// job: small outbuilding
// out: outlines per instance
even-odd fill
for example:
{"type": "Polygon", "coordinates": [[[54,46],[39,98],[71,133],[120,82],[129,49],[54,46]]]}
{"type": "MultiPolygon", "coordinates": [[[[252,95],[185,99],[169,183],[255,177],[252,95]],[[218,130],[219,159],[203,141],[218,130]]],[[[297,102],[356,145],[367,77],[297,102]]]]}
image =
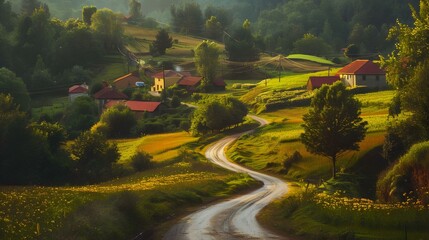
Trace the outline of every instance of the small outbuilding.
{"type": "Polygon", "coordinates": [[[128,96],[119,91],[114,88],[110,87],[105,87],[99,91],[96,93],[95,93],[93,97],[99,101],[99,112],[101,113],[105,104],[109,101],[114,100],[127,100],[128,98],[128,96]]]}
{"type": "Polygon", "coordinates": [[[145,112],[152,113],[156,112],[161,104],[161,102],[155,102],[135,101],[130,101],[116,100],[112,100],[110,101],[109,101],[105,104],[105,108],[109,108],[119,104],[122,105],[127,106],[131,111],[135,113],[136,117],[141,117],[145,112]]]}
{"type": "Polygon", "coordinates": [[[307,89],[308,91],[312,91],[321,87],[323,86],[321,85],[331,85],[336,82],[341,80],[339,76],[310,76],[307,83],[307,89]]]}
{"type": "Polygon", "coordinates": [[[71,86],[68,90],[69,97],[69,101],[72,102],[77,98],[81,96],[88,96],[88,85],[85,83],[84,83],[80,85],[75,85],[71,86]]]}
{"type": "Polygon", "coordinates": [[[142,81],[140,78],[138,71],[137,71],[130,73],[121,77],[120,77],[113,81],[112,85],[118,89],[122,89],[121,90],[128,88],[132,88],[136,87],[136,83],[142,81]]]}

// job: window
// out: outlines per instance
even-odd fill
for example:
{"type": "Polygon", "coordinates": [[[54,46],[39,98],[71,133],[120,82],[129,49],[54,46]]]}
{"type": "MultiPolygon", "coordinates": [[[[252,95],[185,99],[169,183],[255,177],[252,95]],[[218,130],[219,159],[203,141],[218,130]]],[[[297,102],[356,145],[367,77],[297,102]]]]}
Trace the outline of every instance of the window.
{"type": "Polygon", "coordinates": [[[380,76],[378,74],[376,77],[376,81],[379,81],[380,80],[380,76]]]}
{"type": "Polygon", "coordinates": [[[366,81],[366,75],[363,75],[362,78],[363,81],[366,81]]]}

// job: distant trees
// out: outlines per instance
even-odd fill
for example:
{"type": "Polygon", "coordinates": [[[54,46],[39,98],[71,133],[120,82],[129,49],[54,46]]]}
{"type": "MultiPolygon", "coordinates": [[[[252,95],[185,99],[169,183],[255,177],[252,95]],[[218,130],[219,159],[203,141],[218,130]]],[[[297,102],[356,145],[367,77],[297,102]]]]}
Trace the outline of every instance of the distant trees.
{"type": "Polygon", "coordinates": [[[191,123],[190,131],[195,135],[200,134],[205,134],[210,132],[219,131],[224,129],[238,124],[243,122],[244,118],[248,112],[247,107],[243,103],[238,100],[234,98],[228,97],[217,98],[207,99],[202,106],[196,109],[192,116],[191,123]]]}
{"type": "Polygon", "coordinates": [[[204,41],[198,45],[195,50],[194,53],[195,64],[198,72],[203,78],[202,88],[206,88],[203,90],[208,90],[213,83],[216,79],[218,71],[219,66],[219,62],[220,50],[216,43],[209,41],[204,41]]]}
{"type": "Polygon", "coordinates": [[[223,28],[222,24],[218,21],[217,17],[213,16],[210,17],[210,18],[206,20],[205,25],[205,36],[211,39],[217,40],[221,40],[223,35],[223,28]]]}
{"type": "Polygon", "coordinates": [[[201,35],[203,29],[204,21],[202,12],[200,6],[196,3],[187,3],[182,7],[177,7],[173,4],[170,10],[172,18],[172,22],[173,30],[184,34],[197,35],[201,35]]]}
{"type": "Polygon", "coordinates": [[[360,149],[358,143],[364,139],[366,131],[367,122],[362,120],[360,116],[361,112],[361,105],[359,101],[353,98],[353,94],[349,91],[347,91],[345,87],[340,81],[331,86],[325,85],[317,91],[311,102],[310,109],[308,113],[303,116],[304,123],[302,125],[305,131],[301,135],[301,141],[309,152],[330,158],[332,163],[332,177],[336,178],[336,162],[339,155],[347,151],[360,149]]]}
{"type": "Polygon", "coordinates": [[[25,85],[22,79],[17,77],[13,72],[5,68],[0,68],[0,93],[6,94],[10,94],[14,102],[18,107],[22,111],[28,111],[30,108],[30,98],[25,85]]]}
{"type": "Polygon", "coordinates": [[[250,28],[250,20],[245,20],[241,28],[235,30],[231,37],[227,37],[225,40],[225,49],[227,53],[229,60],[234,61],[242,62],[249,61],[254,61],[259,59],[259,51],[255,43],[255,39],[252,34],[250,28]]]}
{"type": "Polygon", "coordinates": [[[130,0],[129,3],[129,17],[134,21],[138,21],[142,19],[143,18],[142,14],[141,3],[136,0],[130,0]]]}
{"type": "Polygon", "coordinates": [[[89,97],[82,96],[75,99],[72,104],[67,107],[64,114],[63,118],[60,122],[66,127],[67,131],[72,138],[76,137],[82,132],[90,129],[92,125],[94,125],[98,120],[98,107],[94,100],[89,97]]]}
{"type": "Polygon", "coordinates": [[[294,47],[293,52],[297,53],[306,54],[310,55],[323,56],[332,52],[332,48],[321,38],[317,37],[313,34],[307,33],[308,34],[304,34],[303,38],[300,39],[293,43],[294,47]]]}
{"type": "Polygon", "coordinates": [[[152,48],[152,54],[156,54],[163,55],[165,54],[167,48],[171,48],[173,45],[173,39],[165,29],[161,29],[157,34],[155,39],[151,46],[152,48]]]}

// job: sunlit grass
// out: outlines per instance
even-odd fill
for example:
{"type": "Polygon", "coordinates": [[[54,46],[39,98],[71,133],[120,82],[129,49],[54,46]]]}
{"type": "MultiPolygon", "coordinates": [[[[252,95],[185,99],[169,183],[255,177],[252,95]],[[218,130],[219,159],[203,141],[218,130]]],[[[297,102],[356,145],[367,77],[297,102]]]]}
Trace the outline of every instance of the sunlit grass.
{"type": "Polygon", "coordinates": [[[310,61],[322,64],[333,65],[334,65],[334,63],[326,59],[319,57],[310,55],[300,54],[290,54],[292,55],[288,55],[287,58],[295,60],[303,60],[310,61]]]}

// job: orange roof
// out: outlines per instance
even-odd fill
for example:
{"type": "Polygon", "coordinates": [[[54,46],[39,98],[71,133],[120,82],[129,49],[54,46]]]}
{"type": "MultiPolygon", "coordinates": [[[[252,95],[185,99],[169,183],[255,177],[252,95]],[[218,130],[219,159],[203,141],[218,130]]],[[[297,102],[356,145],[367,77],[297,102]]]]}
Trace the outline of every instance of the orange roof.
{"type": "Polygon", "coordinates": [[[120,92],[113,88],[109,87],[106,87],[94,94],[94,98],[97,99],[128,99],[128,96],[120,92]]]}
{"type": "Polygon", "coordinates": [[[131,73],[128,74],[118,78],[112,82],[115,83],[122,81],[126,81],[133,82],[141,81],[139,77],[135,76],[135,74],[131,73]]]}
{"type": "Polygon", "coordinates": [[[162,102],[153,102],[133,101],[127,101],[114,100],[107,102],[105,105],[107,108],[120,104],[127,106],[131,111],[140,112],[153,112],[158,108],[161,103],[162,102]]]}
{"type": "Polygon", "coordinates": [[[70,95],[71,94],[86,93],[88,92],[88,88],[85,87],[81,85],[75,85],[71,87],[70,87],[68,91],[70,95]]]}
{"type": "Polygon", "coordinates": [[[345,74],[364,75],[384,75],[385,73],[378,65],[369,60],[356,60],[338,71],[337,74],[345,74]]]}
{"type": "Polygon", "coordinates": [[[337,76],[311,76],[308,81],[310,81],[313,89],[315,88],[319,88],[324,84],[331,85],[337,81],[338,81],[341,79],[337,76]]]}
{"type": "Polygon", "coordinates": [[[182,78],[178,83],[178,85],[183,86],[195,86],[199,84],[202,78],[203,77],[194,77],[190,76],[186,76],[182,78]]]}

